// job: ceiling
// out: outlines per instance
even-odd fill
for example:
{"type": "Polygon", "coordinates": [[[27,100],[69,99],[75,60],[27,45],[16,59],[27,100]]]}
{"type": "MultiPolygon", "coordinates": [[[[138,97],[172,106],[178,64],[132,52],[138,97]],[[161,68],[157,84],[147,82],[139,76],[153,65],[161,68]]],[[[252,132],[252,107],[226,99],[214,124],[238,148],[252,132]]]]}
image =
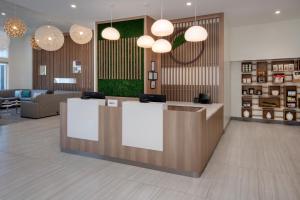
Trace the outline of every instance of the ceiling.
{"type": "MultiPolygon", "coordinates": [[[[113,7],[113,18],[123,18],[144,15],[146,14],[159,19],[161,2],[162,1],[164,6],[164,14],[165,18],[172,19],[194,16],[194,2],[196,5],[196,0],[190,0],[193,4],[189,7],[185,5],[188,0],[5,0],[0,0],[0,12],[6,12],[8,16],[13,16],[15,11],[17,16],[22,18],[29,26],[32,30],[43,24],[48,23],[55,25],[66,31],[73,22],[92,27],[93,22],[107,20],[110,18],[110,7],[113,7]],[[71,9],[69,4],[77,4],[77,9],[71,9]]],[[[198,0],[198,15],[202,15],[220,12],[224,12],[226,18],[231,26],[239,26],[279,21],[300,18],[300,0],[198,0]],[[275,15],[274,11],[278,9],[282,10],[280,15],[275,15]]],[[[2,26],[5,17],[0,16],[0,22],[2,26]]]]}

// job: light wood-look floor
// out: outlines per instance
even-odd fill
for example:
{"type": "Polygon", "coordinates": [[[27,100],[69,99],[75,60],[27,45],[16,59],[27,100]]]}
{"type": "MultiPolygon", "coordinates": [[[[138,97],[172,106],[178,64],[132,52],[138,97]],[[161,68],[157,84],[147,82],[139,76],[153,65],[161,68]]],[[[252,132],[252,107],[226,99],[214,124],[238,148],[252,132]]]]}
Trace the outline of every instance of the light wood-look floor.
{"type": "Polygon", "coordinates": [[[59,117],[37,120],[31,120],[0,127],[0,199],[6,200],[35,199],[39,200],[48,199],[96,200],[117,199],[127,200],[141,199],[162,200],[166,199],[175,200],[187,199],[198,200],[241,200],[245,199],[252,200],[277,200],[300,200],[300,127],[232,121],[221,141],[201,178],[193,178],[100,160],[62,153],[59,149],[59,117]]]}

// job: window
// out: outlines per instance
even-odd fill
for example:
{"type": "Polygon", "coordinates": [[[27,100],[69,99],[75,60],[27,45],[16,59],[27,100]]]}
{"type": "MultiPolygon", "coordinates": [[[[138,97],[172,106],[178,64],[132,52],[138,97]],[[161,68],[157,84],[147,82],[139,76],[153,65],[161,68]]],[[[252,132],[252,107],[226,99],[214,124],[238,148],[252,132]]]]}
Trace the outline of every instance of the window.
{"type": "Polygon", "coordinates": [[[7,87],[8,85],[7,86],[8,81],[8,77],[7,79],[8,75],[7,64],[3,63],[0,63],[0,90],[3,90],[9,88],[7,87]]]}

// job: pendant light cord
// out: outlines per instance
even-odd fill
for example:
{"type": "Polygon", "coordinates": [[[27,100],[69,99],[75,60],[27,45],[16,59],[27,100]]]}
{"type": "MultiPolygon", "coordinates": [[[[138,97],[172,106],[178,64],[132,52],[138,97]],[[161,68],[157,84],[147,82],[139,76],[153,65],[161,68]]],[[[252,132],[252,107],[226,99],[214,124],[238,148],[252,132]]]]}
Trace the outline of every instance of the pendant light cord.
{"type": "Polygon", "coordinates": [[[161,0],[161,19],[163,19],[163,0],[161,0]]]}
{"type": "Polygon", "coordinates": [[[113,5],[111,3],[110,10],[110,14],[111,26],[112,28],[112,9],[113,5]]]}
{"type": "Polygon", "coordinates": [[[194,10],[195,14],[194,12],[195,16],[194,21],[194,25],[196,25],[197,17],[197,8],[198,2],[199,1],[195,0],[195,9],[194,10]]]}

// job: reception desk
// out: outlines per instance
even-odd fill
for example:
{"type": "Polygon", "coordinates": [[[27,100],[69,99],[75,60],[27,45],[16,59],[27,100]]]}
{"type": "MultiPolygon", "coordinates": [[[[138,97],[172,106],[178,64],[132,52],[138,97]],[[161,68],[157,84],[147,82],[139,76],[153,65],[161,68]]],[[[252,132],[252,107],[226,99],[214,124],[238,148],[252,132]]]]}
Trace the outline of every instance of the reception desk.
{"type": "MultiPolygon", "coordinates": [[[[204,105],[198,104],[177,102],[157,103],[141,103],[137,101],[125,100],[116,107],[110,107],[103,105],[99,105],[97,110],[98,114],[98,140],[81,137],[83,138],[72,137],[69,126],[73,126],[72,120],[68,120],[69,107],[69,103],[61,103],[61,128],[60,132],[61,146],[62,151],[67,152],[99,157],[104,159],[156,169],[196,177],[200,176],[213,152],[219,140],[223,133],[223,104],[217,104],[204,105]]],[[[77,126],[86,127],[87,124],[78,122],[77,126]]],[[[84,107],[80,107],[77,111],[79,116],[84,107]]],[[[84,103],[88,104],[90,100],[79,100],[84,103]]],[[[84,130],[83,135],[90,133],[84,130]]]]}

